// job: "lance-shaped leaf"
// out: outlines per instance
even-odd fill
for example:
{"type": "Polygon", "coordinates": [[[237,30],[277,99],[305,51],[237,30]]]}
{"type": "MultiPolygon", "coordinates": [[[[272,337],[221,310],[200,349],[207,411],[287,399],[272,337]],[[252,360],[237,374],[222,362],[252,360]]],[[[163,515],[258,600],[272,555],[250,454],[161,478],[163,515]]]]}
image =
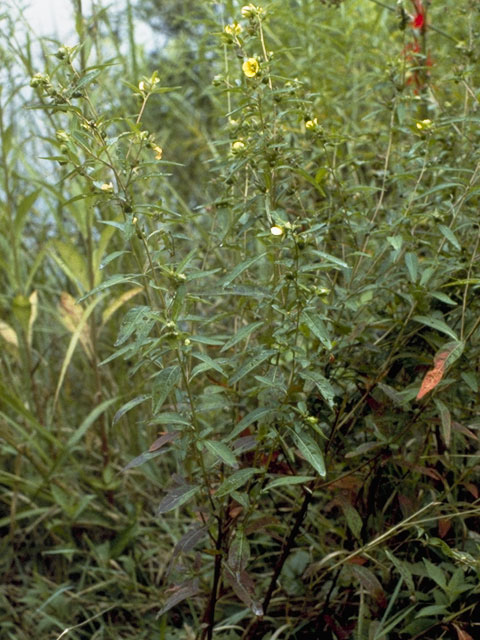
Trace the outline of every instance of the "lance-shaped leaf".
{"type": "Polygon", "coordinates": [[[163,451],[158,451],[154,452],[146,451],[137,456],[130,461],[127,465],[123,467],[121,471],[124,472],[128,470],[139,466],[157,457],[163,453],[163,451]]]}
{"type": "Polygon", "coordinates": [[[263,616],[263,608],[260,602],[255,599],[255,586],[253,581],[245,570],[237,571],[226,563],[223,563],[223,573],[225,581],[230,585],[237,596],[244,604],[250,608],[255,615],[260,617],[263,616]]]}
{"type": "Polygon", "coordinates": [[[207,449],[215,456],[220,459],[226,464],[230,466],[234,466],[238,463],[236,457],[227,445],[217,441],[209,440],[203,443],[206,449],[207,449]]]}
{"type": "Polygon", "coordinates": [[[149,452],[154,452],[158,450],[168,443],[176,439],[181,435],[181,431],[174,431],[170,432],[164,433],[155,440],[149,448],[149,452]]]}
{"type": "Polygon", "coordinates": [[[226,496],[237,489],[242,486],[254,475],[260,472],[254,468],[245,468],[237,471],[225,480],[218,488],[215,494],[217,498],[226,496]]]}
{"type": "Polygon", "coordinates": [[[247,260],[239,264],[228,274],[224,278],[222,284],[224,288],[231,284],[238,276],[254,264],[263,258],[267,253],[263,253],[247,260]]]}
{"type": "Polygon", "coordinates": [[[277,352],[271,349],[269,350],[263,350],[248,359],[247,363],[240,368],[229,380],[229,384],[233,385],[261,364],[277,352]]]}
{"type": "Polygon", "coordinates": [[[382,586],[377,578],[371,570],[366,567],[358,565],[355,565],[350,568],[352,573],[358,580],[367,593],[373,598],[380,607],[384,608],[386,605],[386,600],[385,593],[382,586]]]}
{"type": "Polygon", "coordinates": [[[170,511],[186,503],[199,491],[200,487],[199,486],[183,485],[172,487],[156,510],[156,514],[159,515],[170,511]]]}
{"type": "Polygon", "coordinates": [[[259,407],[250,412],[237,424],[233,430],[225,439],[225,441],[229,441],[234,438],[240,434],[249,426],[253,423],[270,416],[276,412],[273,408],[259,407]]]}
{"type": "Polygon", "coordinates": [[[173,593],[166,601],[164,605],[156,616],[159,617],[183,601],[194,596],[199,593],[200,589],[199,586],[199,582],[197,578],[186,582],[181,585],[176,586],[169,590],[173,591],[173,593]]]}
{"type": "Polygon", "coordinates": [[[228,564],[229,568],[236,572],[245,570],[250,558],[250,549],[247,537],[243,528],[238,528],[234,538],[230,545],[228,556],[228,564]]]}
{"type": "Polygon", "coordinates": [[[319,315],[315,312],[311,312],[303,311],[301,317],[302,322],[306,324],[309,329],[320,341],[328,350],[332,350],[332,345],[331,341],[329,337],[327,328],[325,324],[319,315]]]}
{"type": "Polygon", "coordinates": [[[125,414],[133,408],[149,399],[151,397],[147,394],[143,394],[132,399],[123,405],[116,413],[111,424],[115,424],[125,414]]]}
{"type": "Polygon", "coordinates": [[[453,339],[457,343],[459,342],[458,338],[453,330],[442,320],[436,317],[432,316],[422,316],[418,315],[413,317],[413,321],[414,320],[447,335],[453,339]]]}
{"type": "Polygon", "coordinates": [[[155,414],[159,411],[172,389],[178,384],[181,374],[179,365],[174,365],[165,368],[156,375],[154,379],[152,392],[153,400],[153,414],[155,414]]]}
{"type": "Polygon", "coordinates": [[[311,481],[315,479],[313,476],[283,476],[272,481],[267,484],[262,491],[262,493],[266,492],[276,487],[285,486],[291,486],[299,484],[306,484],[311,481]]]}
{"type": "Polygon", "coordinates": [[[304,371],[300,372],[300,376],[304,379],[313,382],[317,388],[323,398],[326,402],[330,408],[334,408],[335,392],[331,384],[322,374],[317,371],[304,371]]]}
{"type": "Polygon", "coordinates": [[[313,438],[305,431],[299,433],[291,429],[289,429],[294,441],[300,452],[305,459],[318,473],[321,477],[325,477],[326,471],[322,452],[319,446],[313,438]]]}
{"type": "Polygon", "coordinates": [[[224,344],[220,352],[224,352],[242,340],[246,339],[251,333],[263,325],[265,323],[262,321],[257,321],[246,326],[237,331],[233,337],[224,344]]]}

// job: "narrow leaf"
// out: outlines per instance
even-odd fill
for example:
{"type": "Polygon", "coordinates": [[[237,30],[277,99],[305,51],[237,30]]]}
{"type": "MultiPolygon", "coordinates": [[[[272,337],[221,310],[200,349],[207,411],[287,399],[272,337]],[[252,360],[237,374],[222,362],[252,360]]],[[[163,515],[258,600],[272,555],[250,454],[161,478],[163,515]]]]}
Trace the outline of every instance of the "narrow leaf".
{"type": "Polygon", "coordinates": [[[194,596],[199,593],[200,589],[198,579],[194,579],[174,588],[174,592],[166,601],[164,605],[160,610],[157,615],[158,618],[183,601],[194,596]]]}
{"type": "Polygon", "coordinates": [[[282,486],[291,486],[299,484],[306,484],[311,481],[315,479],[313,476],[285,476],[280,478],[277,478],[266,485],[262,492],[266,492],[274,488],[282,486]]]}
{"type": "Polygon", "coordinates": [[[188,485],[181,485],[173,488],[169,491],[156,510],[156,514],[159,515],[170,511],[188,502],[198,491],[201,487],[188,485]]]}
{"type": "Polygon", "coordinates": [[[303,379],[308,380],[314,383],[323,398],[326,402],[330,408],[334,408],[335,392],[331,384],[322,374],[317,371],[303,371],[299,373],[303,379]]]}
{"type": "Polygon", "coordinates": [[[131,460],[128,464],[123,467],[121,471],[124,472],[131,469],[139,466],[157,457],[163,453],[162,451],[153,452],[147,451],[137,456],[131,460]]]}
{"type": "Polygon", "coordinates": [[[248,359],[247,363],[240,368],[229,380],[229,384],[233,385],[261,364],[277,352],[274,350],[262,350],[254,356],[248,359]]]}
{"type": "Polygon", "coordinates": [[[254,468],[245,468],[237,471],[226,479],[218,488],[215,494],[217,498],[223,497],[229,494],[245,484],[252,477],[260,471],[254,468]]]}
{"type": "Polygon", "coordinates": [[[276,411],[271,408],[259,407],[250,412],[237,424],[233,430],[225,439],[225,441],[229,441],[234,438],[245,430],[249,426],[254,422],[256,422],[274,413],[276,411]]]}
{"type": "Polygon", "coordinates": [[[267,252],[265,252],[238,264],[223,280],[222,285],[225,289],[232,282],[242,273],[265,256],[267,252]]]}
{"type": "Polygon", "coordinates": [[[164,369],[155,376],[152,389],[153,405],[153,413],[156,414],[160,409],[171,391],[179,382],[181,374],[180,369],[178,365],[174,365],[164,369]]]}
{"type": "Polygon", "coordinates": [[[304,311],[301,314],[301,319],[307,326],[310,330],[320,341],[328,350],[332,350],[332,344],[329,337],[327,328],[320,316],[317,313],[304,311]]]}
{"type": "Polygon", "coordinates": [[[149,452],[154,452],[160,449],[166,444],[175,440],[181,435],[181,431],[174,431],[170,432],[164,433],[160,436],[151,444],[149,448],[149,452]]]}
{"type": "Polygon", "coordinates": [[[440,224],[438,228],[450,244],[459,251],[461,250],[461,246],[453,231],[450,228],[440,224]]]}
{"type": "Polygon", "coordinates": [[[231,450],[224,444],[220,442],[207,440],[203,444],[211,453],[219,458],[229,466],[234,466],[237,464],[237,460],[235,456],[231,450]]]}
{"type": "Polygon", "coordinates": [[[111,424],[115,424],[125,414],[130,410],[136,406],[142,403],[150,398],[150,395],[144,394],[134,398],[128,402],[123,405],[116,413],[111,424]]]}
{"type": "Polygon", "coordinates": [[[459,341],[457,336],[455,333],[444,321],[432,316],[414,316],[413,319],[414,320],[436,330],[449,336],[458,343],[459,341]]]}
{"type": "Polygon", "coordinates": [[[405,254],[405,263],[407,267],[409,273],[410,279],[414,284],[417,280],[418,274],[418,259],[416,254],[409,252],[405,254]]]}
{"type": "Polygon", "coordinates": [[[318,473],[321,477],[325,477],[326,473],[324,461],[322,452],[319,446],[311,436],[307,432],[303,432],[300,434],[290,428],[288,428],[298,448],[305,459],[318,473]]]}
{"type": "Polygon", "coordinates": [[[261,604],[255,600],[255,587],[252,580],[245,570],[236,571],[224,562],[223,567],[225,580],[232,586],[233,590],[237,596],[244,604],[250,608],[255,615],[260,617],[263,616],[263,609],[261,604]]]}
{"type": "Polygon", "coordinates": [[[223,345],[221,352],[223,352],[227,350],[239,342],[245,339],[254,331],[263,325],[265,323],[262,321],[258,321],[241,328],[234,336],[223,345]]]}

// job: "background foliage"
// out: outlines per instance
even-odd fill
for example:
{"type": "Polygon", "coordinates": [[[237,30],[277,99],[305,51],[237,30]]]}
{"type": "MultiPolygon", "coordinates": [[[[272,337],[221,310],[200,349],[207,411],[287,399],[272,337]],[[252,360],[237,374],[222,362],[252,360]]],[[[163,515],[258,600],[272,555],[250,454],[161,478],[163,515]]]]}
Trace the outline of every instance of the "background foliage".
{"type": "Polygon", "coordinates": [[[478,304],[478,73],[477,2],[383,3],[370,0],[269,2],[259,6],[228,2],[128,2],[116,10],[98,5],[91,16],[74,0],[77,46],[35,39],[9,4],[2,13],[2,91],[0,97],[2,251],[0,255],[0,400],[2,585],[0,589],[1,638],[221,638],[444,639],[469,640],[479,632],[478,304]],[[142,44],[136,34],[140,18],[151,26],[154,45],[142,44]]]}

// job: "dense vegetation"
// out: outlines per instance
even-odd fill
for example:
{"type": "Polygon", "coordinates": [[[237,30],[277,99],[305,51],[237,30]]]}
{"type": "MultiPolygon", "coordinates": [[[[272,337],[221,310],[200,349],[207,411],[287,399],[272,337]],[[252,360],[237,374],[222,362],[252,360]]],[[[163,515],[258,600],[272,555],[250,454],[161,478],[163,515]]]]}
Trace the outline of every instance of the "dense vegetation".
{"type": "Polygon", "coordinates": [[[471,640],[480,634],[479,369],[480,354],[479,251],[479,9],[477,1],[277,0],[261,3],[153,0],[96,7],[91,15],[74,0],[77,46],[36,39],[7,1],[1,17],[0,176],[1,253],[0,340],[1,555],[0,632],[1,639],[194,639],[471,640]],[[155,48],[137,36],[141,19],[151,26],[155,48]]]}

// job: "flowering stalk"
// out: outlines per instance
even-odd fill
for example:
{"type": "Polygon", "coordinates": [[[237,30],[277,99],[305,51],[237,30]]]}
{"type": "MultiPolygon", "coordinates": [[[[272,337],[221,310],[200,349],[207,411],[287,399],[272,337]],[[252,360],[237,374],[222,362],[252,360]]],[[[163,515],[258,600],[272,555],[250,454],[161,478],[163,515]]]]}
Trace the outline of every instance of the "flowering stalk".
{"type": "Polygon", "coordinates": [[[411,65],[411,73],[406,83],[414,85],[414,93],[421,96],[420,115],[421,120],[427,118],[428,114],[428,108],[426,96],[429,84],[429,72],[428,70],[431,65],[431,61],[427,51],[427,40],[426,38],[428,26],[427,19],[427,4],[423,4],[422,0],[411,0],[413,7],[414,13],[411,18],[410,25],[413,31],[413,42],[406,46],[406,59],[411,65]]]}

